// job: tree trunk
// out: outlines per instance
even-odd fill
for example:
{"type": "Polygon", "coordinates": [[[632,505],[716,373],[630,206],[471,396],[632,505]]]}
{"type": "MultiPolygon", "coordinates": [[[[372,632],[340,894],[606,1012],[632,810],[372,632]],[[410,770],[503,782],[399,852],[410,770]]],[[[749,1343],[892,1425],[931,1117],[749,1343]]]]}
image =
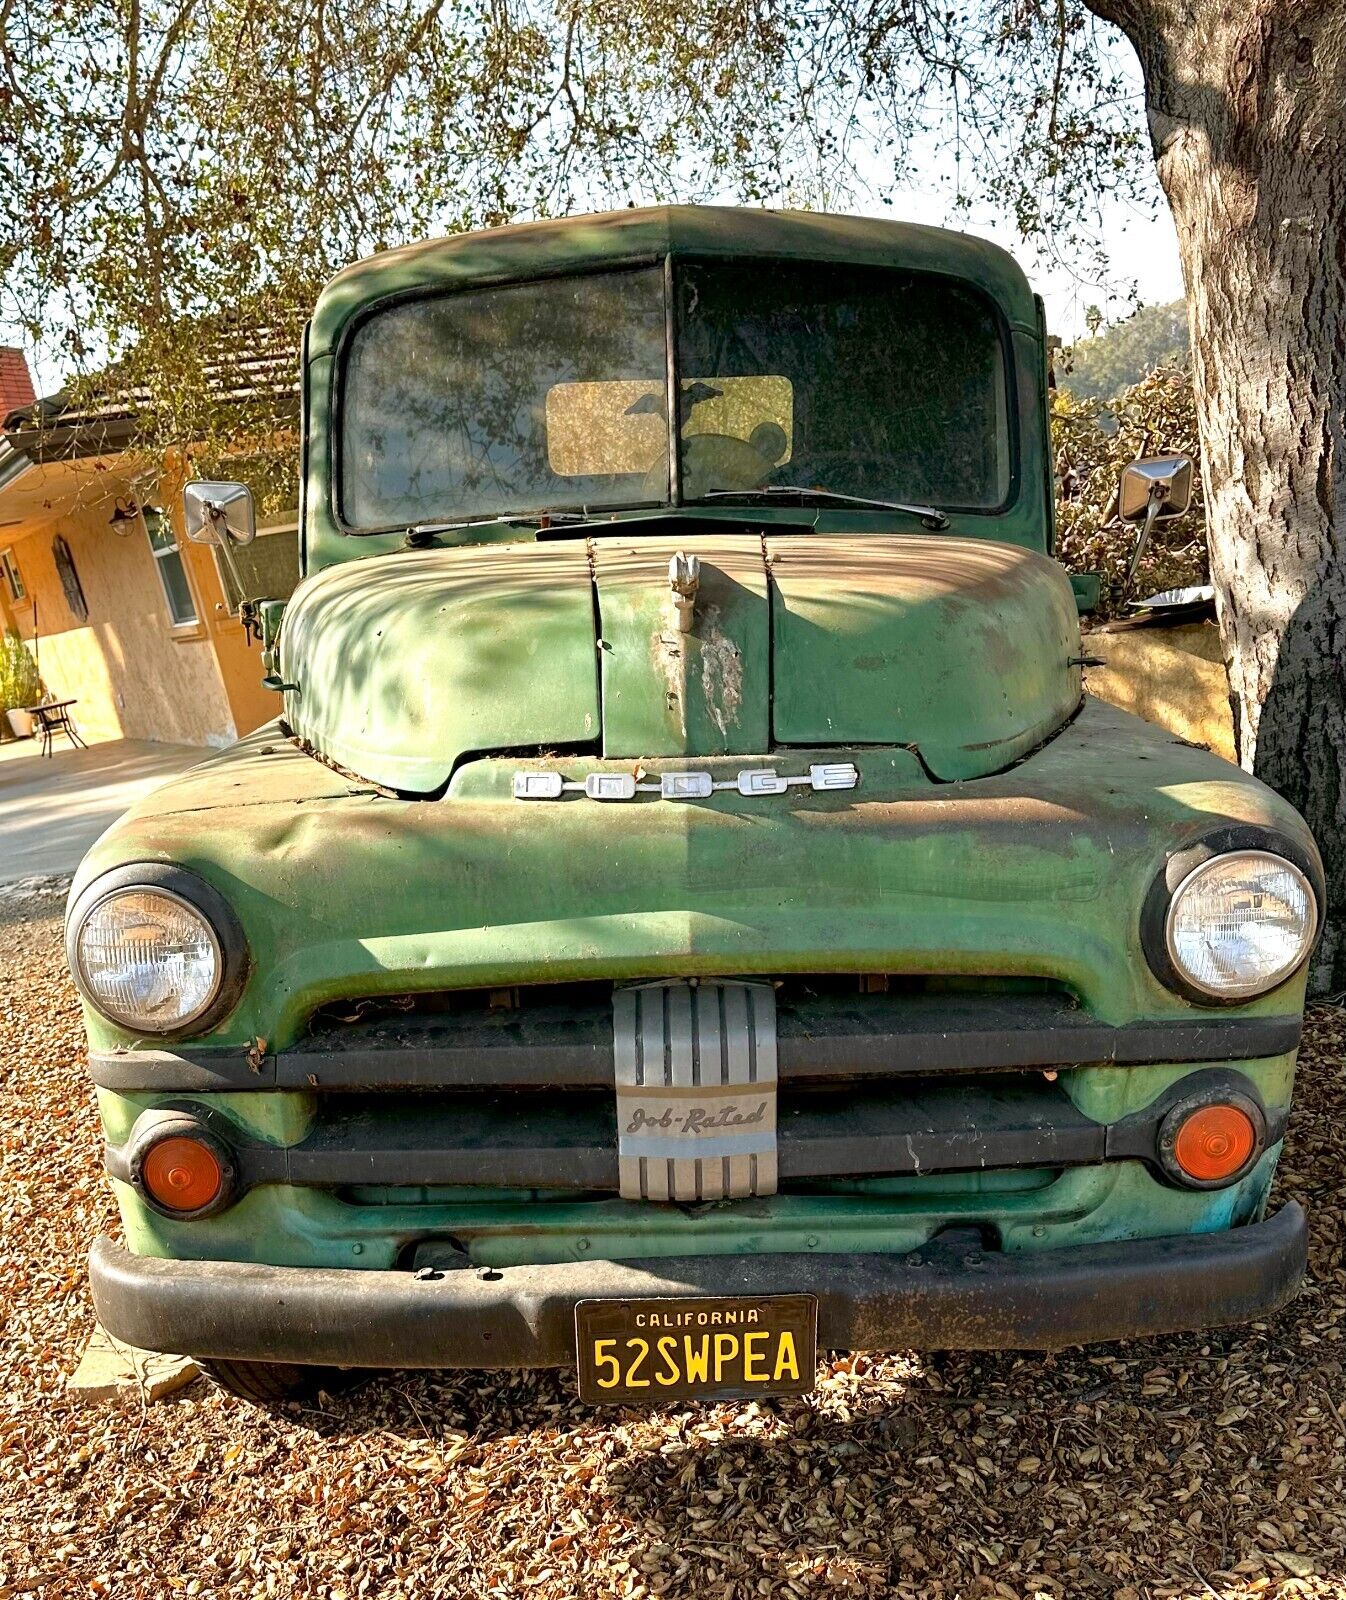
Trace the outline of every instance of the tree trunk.
{"type": "Polygon", "coordinates": [[[1188,299],[1213,578],[1241,764],[1295,804],[1314,830],[1327,870],[1326,930],[1310,978],[1317,994],[1346,990],[1346,6],[1333,0],[1102,0],[1092,8],[1123,26],[1140,54],[1159,175],[1175,218],[1188,299]]]}

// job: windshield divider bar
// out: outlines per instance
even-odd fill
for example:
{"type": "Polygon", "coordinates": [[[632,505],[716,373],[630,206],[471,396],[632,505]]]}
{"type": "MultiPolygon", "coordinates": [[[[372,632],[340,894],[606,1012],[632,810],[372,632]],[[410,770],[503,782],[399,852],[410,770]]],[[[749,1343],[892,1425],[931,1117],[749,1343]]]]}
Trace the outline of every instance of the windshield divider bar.
{"type": "Polygon", "coordinates": [[[669,498],[671,506],[679,506],[683,503],[682,494],[680,448],[680,396],[675,313],[673,259],[671,252],[664,256],[663,269],[666,356],[666,408],[668,439],[669,483],[669,498]]]}

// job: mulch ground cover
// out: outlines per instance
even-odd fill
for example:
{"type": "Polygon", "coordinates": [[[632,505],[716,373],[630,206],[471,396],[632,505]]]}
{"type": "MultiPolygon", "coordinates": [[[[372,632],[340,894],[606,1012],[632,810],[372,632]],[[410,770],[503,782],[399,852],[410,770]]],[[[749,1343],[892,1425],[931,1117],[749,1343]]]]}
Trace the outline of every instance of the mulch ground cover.
{"type": "Polygon", "coordinates": [[[1330,1006],[1312,1011],[1277,1198],[1299,1197],[1312,1217],[1311,1278],[1299,1300],[1269,1326],[1100,1347],[1059,1356],[828,1357],[816,1393],[805,1400],[596,1413],[576,1402],[571,1374],[387,1374],[342,1397],[265,1413],[201,1382],[154,1406],[88,1409],[66,1398],[65,1384],[92,1325],[83,1259],[90,1237],[117,1224],[105,1186],[77,1007],[60,952],[60,903],[49,896],[0,906],[0,1600],[17,1595],[399,1597],[442,1596],[601,1600],[608,1596],[1072,1597],[1330,1596],[1346,1600],[1346,1259],[1346,1016],[1330,1006]]]}

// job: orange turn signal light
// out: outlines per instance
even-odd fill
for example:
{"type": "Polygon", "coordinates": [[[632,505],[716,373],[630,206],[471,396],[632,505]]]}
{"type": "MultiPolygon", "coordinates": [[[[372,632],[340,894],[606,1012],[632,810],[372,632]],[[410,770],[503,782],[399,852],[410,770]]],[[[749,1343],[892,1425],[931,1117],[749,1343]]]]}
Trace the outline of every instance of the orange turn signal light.
{"type": "Polygon", "coordinates": [[[156,1142],[145,1154],[141,1166],[141,1182],[149,1195],[163,1210],[184,1213],[194,1213],[210,1205],[219,1197],[224,1185],[225,1175],[220,1161],[214,1151],[203,1142],[187,1136],[171,1136],[156,1142]]]}
{"type": "Polygon", "coordinates": [[[1249,1113],[1237,1105],[1222,1103],[1210,1103],[1199,1107],[1188,1114],[1177,1131],[1173,1146],[1173,1160],[1189,1178],[1202,1183],[1218,1182],[1232,1176],[1245,1166],[1256,1148],[1258,1132],[1249,1113]]]}

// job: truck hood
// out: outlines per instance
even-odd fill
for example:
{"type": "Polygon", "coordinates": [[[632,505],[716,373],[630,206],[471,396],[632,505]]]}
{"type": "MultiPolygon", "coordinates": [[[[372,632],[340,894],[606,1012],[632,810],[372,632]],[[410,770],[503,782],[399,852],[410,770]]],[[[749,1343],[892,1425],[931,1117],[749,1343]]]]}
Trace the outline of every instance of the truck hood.
{"type": "Polygon", "coordinates": [[[763,754],[789,746],[871,745],[907,747],[941,781],[975,778],[1003,770],[1061,727],[1081,702],[1078,619],[1069,582],[1055,561],[1013,545],[931,536],[824,536],[803,533],[780,536],[741,533],[677,538],[651,535],[424,550],[357,561],[324,570],[298,587],[286,612],[280,643],[286,722],[317,754],[367,780],[411,796],[440,793],[461,763],[480,754],[572,751],[617,759],[763,754]],[[690,632],[680,631],[668,576],[669,559],[677,550],[699,558],[700,583],[690,632]]]}
{"type": "MultiPolygon", "coordinates": [[[[1139,947],[1140,911],[1156,877],[1175,853],[1229,828],[1282,834],[1311,855],[1312,839],[1288,804],[1238,768],[1131,715],[1086,697],[1079,715],[1027,760],[971,784],[934,783],[909,750],[844,747],[774,757],[781,772],[807,771],[811,761],[852,760],[861,774],[858,789],[745,797],[732,782],[703,799],[524,804],[512,796],[516,760],[488,758],[463,763],[443,804],[385,795],[309,759],[271,725],[143,798],[96,843],[77,871],[75,898],[103,873],[131,863],[171,862],[205,878],[236,911],[252,957],[251,976],[239,1005],[209,1042],[241,1053],[260,1038],[282,1050],[304,1031],[316,1006],[374,996],[573,981],[821,972],[1043,978],[1071,992],[1095,1019],[1119,1024],[1142,1017],[1193,1021],[1192,1004],[1155,979],[1139,947]]],[[[1302,1003],[1303,972],[1278,990],[1233,1009],[1239,1015],[1292,1016],[1302,1003]]],[[[94,1047],[163,1048],[125,1034],[85,1007],[94,1047]]],[[[620,771],[627,765],[566,757],[528,762],[532,770],[620,771]]],[[[734,756],[705,759],[713,777],[731,779],[744,763],[734,756]]],[[[650,761],[650,773],[687,770],[681,757],[650,761]]]]}

